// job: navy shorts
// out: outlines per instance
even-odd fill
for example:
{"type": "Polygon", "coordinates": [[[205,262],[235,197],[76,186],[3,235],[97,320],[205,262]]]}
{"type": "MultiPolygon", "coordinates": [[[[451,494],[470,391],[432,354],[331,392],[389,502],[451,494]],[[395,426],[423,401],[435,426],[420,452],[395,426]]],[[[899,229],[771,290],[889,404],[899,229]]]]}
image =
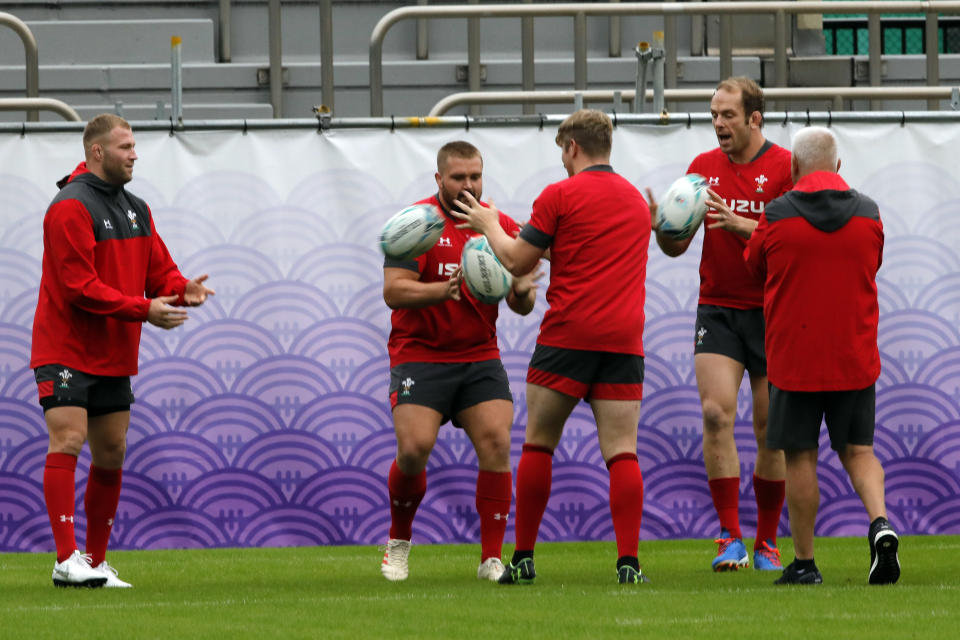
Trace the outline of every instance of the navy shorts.
{"type": "Polygon", "coordinates": [[[875,425],[875,385],[860,390],[825,392],[785,391],[769,384],[770,399],[768,422],[766,434],[768,448],[794,450],[817,449],[822,420],[826,422],[832,449],[842,452],[848,444],[869,446],[873,444],[875,425]]]}
{"type": "Polygon", "coordinates": [[[537,344],[528,369],[527,383],[548,388],[573,397],[586,399],[631,400],[641,400],[643,392],[644,360],[641,355],[568,349],[537,344]]]}
{"type": "Polygon", "coordinates": [[[442,414],[441,424],[453,419],[454,426],[461,427],[454,418],[460,411],[486,401],[498,399],[513,401],[507,374],[500,359],[494,359],[477,362],[451,363],[435,363],[413,362],[400,364],[391,368],[389,394],[391,409],[400,404],[415,404],[431,408],[442,414]]]}
{"type": "Polygon", "coordinates": [[[62,365],[52,364],[35,368],[35,377],[38,388],[39,402],[44,411],[61,406],[76,406],[86,408],[90,417],[129,410],[134,399],[129,376],[116,377],[91,375],[62,365]]]}
{"type": "Polygon", "coordinates": [[[695,329],[695,354],[709,353],[727,356],[741,363],[751,375],[766,376],[766,360],[764,344],[765,325],[762,308],[745,310],[711,305],[698,305],[695,329]]]}

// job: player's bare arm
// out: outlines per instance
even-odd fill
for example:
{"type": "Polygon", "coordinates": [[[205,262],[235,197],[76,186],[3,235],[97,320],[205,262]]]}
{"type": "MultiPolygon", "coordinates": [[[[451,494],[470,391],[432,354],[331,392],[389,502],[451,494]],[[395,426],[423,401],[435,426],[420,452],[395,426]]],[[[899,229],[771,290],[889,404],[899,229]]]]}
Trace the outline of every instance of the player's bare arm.
{"type": "Polygon", "coordinates": [[[207,297],[215,295],[215,291],[207,287],[203,284],[208,278],[208,274],[204,274],[187,282],[183,297],[184,303],[190,306],[198,306],[204,303],[207,297]]]}
{"type": "Polygon", "coordinates": [[[534,269],[524,275],[515,277],[510,291],[506,299],[508,305],[512,310],[520,315],[527,315],[532,311],[535,305],[536,295],[536,291],[539,287],[538,280],[544,275],[538,262],[534,269]]]}
{"type": "Polygon", "coordinates": [[[687,249],[692,240],[692,236],[681,240],[677,240],[659,232],[657,221],[657,203],[652,191],[649,187],[645,189],[651,218],[651,227],[654,232],[658,245],[666,256],[671,257],[677,257],[683,254],[687,249]]]}
{"type": "Polygon", "coordinates": [[[456,203],[462,211],[451,209],[451,214],[464,221],[458,228],[468,228],[483,234],[487,237],[491,247],[503,266],[515,276],[521,276],[530,272],[544,255],[544,250],[535,247],[521,238],[511,238],[499,223],[499,212],[491,201],[489,206],[483,206],[468,192],[463,192],[463,201],[457,199],[456,203]]]}
{"type": "Polygon", "coordinates": [[[448,300],[460,300],[461,272],[459,267],[446,281],[430,282],[421,282],[419,273],[408,269],[402,268],[384,267],[384,280],[383,297],[388,307],[392,309],[409,308],[420,308],[444,302],[448,300]]]}
{"type": "Polygon", "coordinates": [[[722,229],[739,235],[745,239],[749,239],[757,225],[757,221],[734,213],[714,191],[707,189],[708,196],[707,205],[711,208],[707,213],[707,218],[713,221],[706,226],[711,229],[722,229]]]}

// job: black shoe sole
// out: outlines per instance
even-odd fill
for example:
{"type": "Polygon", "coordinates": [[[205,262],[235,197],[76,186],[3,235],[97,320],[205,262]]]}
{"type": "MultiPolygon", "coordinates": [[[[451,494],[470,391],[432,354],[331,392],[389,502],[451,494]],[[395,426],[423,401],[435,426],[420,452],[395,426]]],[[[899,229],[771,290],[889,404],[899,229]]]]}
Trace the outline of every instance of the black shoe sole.
{"type": "Polygon", "coordinates": [[[104,586],[107,581],[107,578],[94,578],[78,583],[55,579],[54,577],[53,582],[56,587],[63,588],[73,587],[74,588],[99,588],[104,586]]]}
{"type": "Polygon", "coordinates": [[[868,579],[869,584],[893,584],[897,582],[900,576],[900,566],[898,558],[898,553],[899,540],[896,534],[889,529],[878,533],[874,542],[875,548],[875,558],[869,572],[868,579]]]}

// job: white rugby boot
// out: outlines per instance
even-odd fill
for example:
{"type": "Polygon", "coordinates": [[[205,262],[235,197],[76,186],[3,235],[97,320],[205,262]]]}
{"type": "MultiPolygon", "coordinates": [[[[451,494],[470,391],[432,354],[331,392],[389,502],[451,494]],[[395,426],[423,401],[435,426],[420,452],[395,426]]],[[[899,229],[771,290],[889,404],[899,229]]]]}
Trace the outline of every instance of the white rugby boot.
{"type": "Polygon", "coordinates": [[[107,581],[107,577],[100,571],[91,566],[91,558],[89,554],[81,554],[79,550],[75,550],[70,557],[62,562],[55,563],[52,574],[52,579],[55,586],[62,587],[102,587],[107,581]]]}
{"type": "Polygon", "coordinates": [[[401,581],[407,579],[408,575],[408,558],[411,546],[411,542],[407,540],[397,539],[388,539],[381,566],[382,575],[388,580],[393,581],[401,581]]]}
{"type": "Polygon", "coordinates": [[[132,585],[118,578],[118,573],[116,569],[110,565],[105,560],[93,569],[99,572],[106,577],[105,588],[131,588],[132,585]]]}
{"type": "Polygon", "coordinates": [[[505,568],[501,560],[496,557],[490,557],[483,561],[479,566],[477,572],[478,579],[483,580],[488,580],[496,583],[505,570],[505,568]]]}

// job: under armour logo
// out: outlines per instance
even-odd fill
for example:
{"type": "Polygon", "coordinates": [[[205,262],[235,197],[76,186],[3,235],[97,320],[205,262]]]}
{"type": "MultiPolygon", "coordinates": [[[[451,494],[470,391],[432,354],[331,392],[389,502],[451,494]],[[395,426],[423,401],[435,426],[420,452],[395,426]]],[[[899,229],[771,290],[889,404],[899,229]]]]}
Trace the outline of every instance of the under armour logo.
{"type": "Polygon", "coordinates": [[[413,505],[413,501],[409,501],[403,502],[399,500],[393,500],[392,503],[395,506],[407,508],[411,507],[413,505]]]}
{"type": "Polygon", "coordinates": [[[103,219],[103,221],[105,229],[113,230],[113,227],[110,220],[108,219],[103,219]]]}
{"type": "Polygon", "coordinates": [[[109,518],[107,521],[107,525],[111,527],[114,523],[114,519],[113,518],[109,518]]]}
{"type": "Polygon", "coordinates": [[[498,521],[501,520],[507,521],[505,520],[508,520],[509,513],[505,514],[495,513],[493,517],[495,518],[493,519],[498,521]]]}
{"type": "Polygon", "coordinates": [[[60,522],[64,522],[62,523],[68,522],[73,523],[74,521],[74,517],[72,516],[60,515],[59,518],[60,522]]]}
{"type": "Polygon", "coordinates": [[[452,246],[452,242],[450,238],[445,237],[441,237],[437,242],[437,246],[442,247],[450,247],[452,246]]]}

